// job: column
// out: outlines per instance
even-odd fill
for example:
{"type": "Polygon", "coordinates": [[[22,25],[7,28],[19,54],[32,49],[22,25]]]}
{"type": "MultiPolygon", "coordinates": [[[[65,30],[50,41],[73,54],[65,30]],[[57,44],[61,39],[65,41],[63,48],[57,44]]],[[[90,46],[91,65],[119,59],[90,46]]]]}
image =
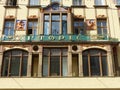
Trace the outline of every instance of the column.
{"type": "Polygon", "coordinates": [[[108,46],[107,57],[108,70],[108,76],[114,76],[113,67],[114,67],[113,64],[114,66],[113,61],[112,55],[111,46],[108,46]]]}
{"type": "Polygon", "coordinates": [[[67,33],[69,34],[72,34],[72,26],[71,17],[71,13],[68,13],[67,26],[67,31],[68,29],[67,33]]]}
{"type": "Polygon", "coordinates": [[[2,68],[2,64],[3,56],[3,52],[0,52],[0,75],[1,77],[2,68]]]}
{"type": "Polygon", "coordinates": [[[69,46],[68,49],[68,76],[72,76],[72,57],[71,46],[69,46]]]}
{"type": "Polygon", "coordinates": [[[42,47],[41,45],[39,48],[40,52],[39,53],[39,57],[38,70],[38,77],[42,77],[42,55],[43,57],[42,52],[43,54],[42,50],[43,52],[42,47]]]}
{"type": "Polygon", "coordinates": [[[31,73],[32,65],[32,52],[29,52],[28,56],[28,60],[27,73],[27,77],[31,77],[31,73]]]}
{"type": "Polygon", "coordinates": [[[79,54],[79,76],[83,76],[83,68],[82,55],[82,51],[80,51],[79,54]]]}
{"type": "Polygon", "coordinates": [[[43,29],[44,21],[44,16],[42,11],[40,14],[40,30],[38,29],[39,30],[39,34],[43,34],[44,27],[43,29]]]}

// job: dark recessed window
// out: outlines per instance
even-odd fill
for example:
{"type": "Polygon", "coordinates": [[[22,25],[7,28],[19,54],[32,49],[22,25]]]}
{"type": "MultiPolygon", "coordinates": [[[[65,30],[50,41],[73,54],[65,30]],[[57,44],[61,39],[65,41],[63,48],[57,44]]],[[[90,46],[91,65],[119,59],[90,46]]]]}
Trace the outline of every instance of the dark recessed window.
{"type": "Polygon", "coordinates": [[[32,34],[33,35],[37,35],[38,27],[38,21],[36,20],[28,20],[28,35],[32,34]]]}
{"type": "Polygon", "coordinates": [[[28,52],[21,50],[10,50],[12,51],[8,51],[4,53],[2,67],[2,76],[8,76],[6,77],[13,76],[26,76],[27,74],[27,64],[28,56],[28,52]]]}
{"type": "Polygon", "coordinates": [[[43,73],[42,73],[44,77],[53,76],[67,76],[67,49],[58,49],[55,48],[51,49],[44,49],[43,52],[43,73]]]}
{"type": "Polygon", "coordinates": [[[108,75],[108,71],[107,66],[108,68],[107,63],[107,52],[103,50],[97,49],[90,49],[83,52],[83,72],[84,76],[107,76],[108,75]]]}
{"type": "Polygon", "coordinates": [[[82,34],[83,36],[84,32],[84,19],[74,19],[74,29],[73,33],[77,35],[80,34],[82,34]]]}
{"type": "Polygon", "coordinates": [[[9,6],[16,6],[17,4],[17,0],[7,0],[7,1],[6,5],[9,6]]]}

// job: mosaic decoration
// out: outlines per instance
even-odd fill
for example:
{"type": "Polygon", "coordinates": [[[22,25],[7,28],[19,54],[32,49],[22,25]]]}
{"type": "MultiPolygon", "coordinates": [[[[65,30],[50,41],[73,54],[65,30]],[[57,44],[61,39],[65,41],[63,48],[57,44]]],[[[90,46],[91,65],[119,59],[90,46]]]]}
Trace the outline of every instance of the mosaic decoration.
{"type": "Polygon", "coordinates": [[[86,29],[89,30],[96,30],[96,20],[94,19],[87,19],[86,22],[86,27],[87,25],[86,29]]]}
{"type": "Polygon", "coordinates": [[[26,30],[26,20],[17,20],[16,23],[16,30],[26,30]]]}

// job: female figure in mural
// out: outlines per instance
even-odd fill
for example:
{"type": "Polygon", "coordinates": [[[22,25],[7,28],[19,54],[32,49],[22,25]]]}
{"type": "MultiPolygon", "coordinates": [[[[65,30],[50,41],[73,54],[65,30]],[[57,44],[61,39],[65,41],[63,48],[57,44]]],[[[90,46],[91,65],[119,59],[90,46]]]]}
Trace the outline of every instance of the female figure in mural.
{"type": "Polygon", "coordinates": [[[17,21],[17,22],[16,26],[17,30],[24,30],[25,28],[25,22],[21,20],[17,21]]]}
{"type": "Polygon", "coordinates": [[[87,28],[87,30],[95,30],[96,28],[96,23],[94,19],[88,19],[90,20],[86,20],[87,28]]]}

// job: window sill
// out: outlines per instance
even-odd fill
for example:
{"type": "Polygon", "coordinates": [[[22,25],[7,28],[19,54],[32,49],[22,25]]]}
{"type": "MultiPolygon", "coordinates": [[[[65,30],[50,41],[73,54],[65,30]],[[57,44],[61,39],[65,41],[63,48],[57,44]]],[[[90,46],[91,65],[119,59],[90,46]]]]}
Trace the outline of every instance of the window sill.
{"type": "Polygon", "coordinates": [[[107,8],[109,6],[107,5],[94,5],[95,8],[107,8]]]}
{"type": "Polygon", "coordinates": [[[73,5],[70,7],[79,8],[85,8],[87,6],[85,5],[73,5]]]}
{"type": "Polygon", "coordinates": [[[3,7],[8,8],[18,8],[19,6],[18,5],[14,6],[9,6],[7,5],[3,7]]]}
{"type": "Polygon", "coordinates": [[[42,6],[40,5],[28,5],[27,8],[40,8],[42,6]]]}
{"type": "Polygon", "coordinates": [[[114,5],[118,8],[120,8],[120,5],[114,5]]]}

